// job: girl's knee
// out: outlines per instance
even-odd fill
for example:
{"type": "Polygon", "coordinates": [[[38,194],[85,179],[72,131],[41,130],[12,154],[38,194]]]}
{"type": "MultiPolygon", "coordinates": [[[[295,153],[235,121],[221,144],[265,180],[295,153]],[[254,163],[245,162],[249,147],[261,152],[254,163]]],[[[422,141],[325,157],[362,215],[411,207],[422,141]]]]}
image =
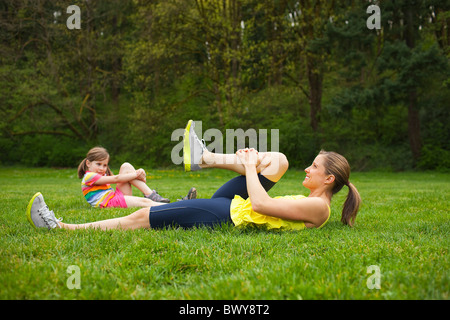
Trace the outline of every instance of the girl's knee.
{"type": "Polygon", "coordinates": [[[124,162],[121,166],[121,168],[133,168],[134,170],[134,168],[130,163],[126,162],[124,162]]]}
{"type": "Polygon", "coordinates": [[[144,197],[138,197],[130,195],[125,195],[125,201],[128,207],[145,207],[147,208],[153,206],[155,203],[151,200],[144,197]]]}
{"type": "Polygon", "coordinates": [[[122,164],[120,168],[119,172],[130,172],[135,170],[133,166],[130,163],[126,162],[122,164]]]}

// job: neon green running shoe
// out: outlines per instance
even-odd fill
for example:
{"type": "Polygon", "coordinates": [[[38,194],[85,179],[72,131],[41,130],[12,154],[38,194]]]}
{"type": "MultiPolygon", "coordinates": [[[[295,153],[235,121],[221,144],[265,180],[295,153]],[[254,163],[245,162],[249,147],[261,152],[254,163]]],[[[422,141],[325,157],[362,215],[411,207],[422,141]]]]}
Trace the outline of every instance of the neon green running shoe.
{"type": "Polygon", "coordinates": [[[31,225],[35,228],[40,228],[45,227],[50,230],[56,227],[60,227],[59,223],[62,219],[56,219],[53,211],[49,210],[48,206],[47,206],[41,193],[39,192],[32,197],[27,207],[27,217],[31,225]]]}
{"type": "Polygon", "coordinates": [[[200,140],[197,136],[194,130],[195,124],[194,120],[189,120],[185,130],[184,137],[183,155],[185,171],[187,172],[200,170],[201,168],[199,164],[201,160],[203,152],[207,149],[206,148],[204,140],[200,140]]]}

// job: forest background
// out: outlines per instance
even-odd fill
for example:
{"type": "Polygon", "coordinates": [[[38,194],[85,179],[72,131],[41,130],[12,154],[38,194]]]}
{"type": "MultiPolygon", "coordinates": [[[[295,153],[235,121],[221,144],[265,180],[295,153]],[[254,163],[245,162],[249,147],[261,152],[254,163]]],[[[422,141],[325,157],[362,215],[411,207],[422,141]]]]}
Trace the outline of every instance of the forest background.
{"type": "Polygon", "coordinates": [[[0,0],[0,165],[76,167],[91,146],[102,145],[110,151],[113,166],[127,160],[140,166],[160,168],[173,166],[170,155],[178,141],[171,141],[172,131],[185,126],[188,119],[201,120],[203,129],[216,128],[225,133],[227,129],[279,129],[279,150],[287,155],[291,167],[304,168],[321,149],[334,150],[345,155],[355,170],[441,170],[450,171],[450,64],[449,1],[400,1],[224,0],[169,0],[163,1],[141,0],[0,0]],[[380,8],[380,28],[368,29],[368,6],[374,4],[380,8]],[[66,10],[71,4],[80,7],[80,29],[70,29],[67,24],[72,14],[66,10]]]}

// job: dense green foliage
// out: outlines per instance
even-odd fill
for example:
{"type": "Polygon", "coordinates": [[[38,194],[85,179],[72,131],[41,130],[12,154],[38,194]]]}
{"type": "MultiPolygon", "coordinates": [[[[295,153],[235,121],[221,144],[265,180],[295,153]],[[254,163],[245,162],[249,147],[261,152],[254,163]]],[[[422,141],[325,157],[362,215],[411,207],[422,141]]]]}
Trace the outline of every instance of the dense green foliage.
{"type": "MultiPolygon", "coordinates": [[[[352,180],[362,195],[363,203],[353,229],[340,223],[340,212],[345,196],[343,191],[333,198],[331,220],[321,229],[307,229],[296,232],[272,232],[252,229],[240,230],[228,225],[212,230],[207,228],[159,230],[112,231],[84,230],[34,230],[26,218],[26,207],[34,192],[41,191],[51,210],[66,223],[81,223],[117,217],[131,213],[135,209],[97,209],[89,207],[81,193],[79,180],[74,169],[45,169],[1,168],[0,173],[2,211],[0,215],[0,299],[258,299],[382,299],[449,300],[449,222],[448,199],[450,194],[448,173],[419,172],[385,173],[353,173],[352,180]],[[380,267],[380,289],[367,287],[367,282],[374,273],[367,268],[373,265],[380,267]],[[79,267],[80,289],[68,287],[67,283],[72,284],[70,266],[79,267]]],[[[224,170],[214,169],[187,174],[179,170],[150,171],[147,182],[172,200],[186,193],[191,186],[198,187],[200,197],[209,198],[219,186],[236,174],[224,170]]],[[[289,170],[279,183],[269,193],[274,196],[307,192],[299,183],[304,177],[304,171],[289,170]]]]}
{"type": "Polygon", "coordinates": [[[76,166],[90,147],[100,144],[109,149],[114,165],[125,160],[148,166],[171,166],[171,152],[177,142],[170,139],[173,130],[184,127],[188,119],[203,120],[203,129],[216,128],[223,132],[228,128],[279,129],[279,150],[287,155],[292,166],[304,167],[321,148],[343,152],[356,170],[450,169],[449,47],[449,28],[450,14],[448,1],[378,1],[381,12],[381,29],[369,29],[365,23],[371,15],[365,11],[371,2],[346,0],[331,1],[289,0],[229,0],[217,1],[195,0],[99,0],[95,1],[65,0],[30,1],[24,0],[3,0],[0,6],[0,163],[34,166],[76,166]],[[71,13],[65,12],[68,5],[79,5],[81,12],[81,29],[69,29],[65,24],[71,13]]]}

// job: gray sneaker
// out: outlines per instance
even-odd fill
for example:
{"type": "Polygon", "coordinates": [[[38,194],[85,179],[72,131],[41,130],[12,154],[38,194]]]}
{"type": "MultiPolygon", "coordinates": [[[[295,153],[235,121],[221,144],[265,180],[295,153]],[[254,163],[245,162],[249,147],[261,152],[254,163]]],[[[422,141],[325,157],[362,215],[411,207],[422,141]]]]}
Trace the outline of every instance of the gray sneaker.
{"type": "Polygon", "coordinates": [[[177,201],[181,201],[195,199],[197,198],[197,192],[196,188],[192,187],[189,191],[187,195],[186,196],[181,198],[182,199],[177,199],[177,201]]]}
{"type": "Polygon", "coordinates": [[[195,124],[194,120],[189,120],[187,125],[185,129],[184,138],[183,156],[185,169],[186,172],[200,170],[201,168],[199,164],[201,160],[203,152],[207,149],[206,148],[204,140],[200,140],[197,136],[194,130],[195,124]]]}
{"type": "Polygon", "coordinates": [[[153,192],[149,195],[144,197],[153,201],[158,202],[166,203],[170,203],[170,200],[168,198],[164,198],[160,195],[158,194],[156,190],[152,190],[153,192]]]}
{"type": "Polygon", "coordinates": [[[34,228],[41,228],[45,227],[50,230],[56,227],[61,228],[59,223],[62,219],[56,219],[53,211],[49,210],[48,206],[47,206],[41,193],[39,192],[32,197],[27,207],[27,217],[29,221],[34,228]]]}

